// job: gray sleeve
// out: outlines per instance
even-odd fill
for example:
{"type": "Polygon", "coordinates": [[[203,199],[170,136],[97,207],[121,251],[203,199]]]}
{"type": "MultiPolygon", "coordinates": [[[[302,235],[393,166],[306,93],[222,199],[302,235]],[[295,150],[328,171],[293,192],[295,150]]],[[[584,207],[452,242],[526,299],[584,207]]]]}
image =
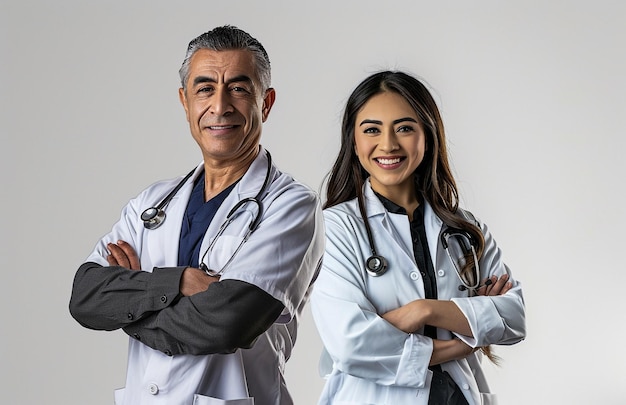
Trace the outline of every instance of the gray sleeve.
{"type": "Polygon", "coordinates": [[[148,272],[131,270],[117,266],[104,267],[96,263],[88,262],[80,266],[75,276],[69,306],[70,313],[80,324],[87,328],[99,330],[113,330],[121,328],[175,303],[180,296],[179,287],[181,277],[185,267],[155,268],[152,273],[148,272]]]}
{"type": "Polygon", "coordinates": [[[103,267],[94,263],[85,263],[79,269],[75,278],[70,305],[70,311],[73,317],[84,326],[92,329],[109,330],[123,328],[126,333],[145,344],[168,355],[226,353],[251,346],[259,335],[269,328],[282,312],[284,305],[260,288],[239,280],[226,280],[211,284],[206,291],[189,297],[182,296],[179,292],[180,279],[185,267],[155,268],[152,273],[130,270],[119,267],[103,267]]]}
{"type": "Polygon", "coordinates": [[[192,354],[196,355],[233,352],[239,348],[248,348],[252,346],[257,337],[267,330],[276,320],[285,306],[269,294],[258,287],[238,280],[224,280],[210,285],[207,290],[189,297],[182,297],[173,305],[131,324],[123,329],[126,333],[145,344],[168,355],[183,354],[192,354]]]}

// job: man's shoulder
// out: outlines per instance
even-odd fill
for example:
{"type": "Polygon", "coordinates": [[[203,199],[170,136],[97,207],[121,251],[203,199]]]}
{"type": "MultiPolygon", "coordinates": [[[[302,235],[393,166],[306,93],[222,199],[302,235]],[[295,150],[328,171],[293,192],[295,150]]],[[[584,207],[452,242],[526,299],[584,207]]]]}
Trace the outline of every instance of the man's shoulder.
{"type": "Polygon", "coordinates": [[[272,184],[273,191],[280,194],[287,193],[291,196],[298,195],[307,196],[311,198],[319,199],[319,194],[309,186],[301,181],[297,180],[292,176],[290,174],[278,171],[280,172],[272,184]]]}
{"type": "Polygon", "coordinates": [[[145,198],[150,198],[155,195],[159,196],[167,194],[171,191],[185,178],[185,174],[182,174],[175,177],[168,178],[155,181],[143,189],[136,198],[140,199],[145,198]]]}

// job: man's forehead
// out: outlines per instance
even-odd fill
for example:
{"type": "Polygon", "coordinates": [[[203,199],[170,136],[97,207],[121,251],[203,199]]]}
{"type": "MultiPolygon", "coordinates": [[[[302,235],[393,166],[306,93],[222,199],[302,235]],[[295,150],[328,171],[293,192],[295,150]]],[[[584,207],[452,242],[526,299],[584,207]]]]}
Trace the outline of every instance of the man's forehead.
{"type": "Polygon", "coordinates": [[[240,76],[244,75],[249,77],[253,80],[259,80],[256,76],[254,58],[251,52],[246,50],[230,50],[218,51],[206,49],[200,49],[194,53],[191,59],[190,68],[191,76],[198,75],[224,77],[226,79],[233,76],[240,76]]]}

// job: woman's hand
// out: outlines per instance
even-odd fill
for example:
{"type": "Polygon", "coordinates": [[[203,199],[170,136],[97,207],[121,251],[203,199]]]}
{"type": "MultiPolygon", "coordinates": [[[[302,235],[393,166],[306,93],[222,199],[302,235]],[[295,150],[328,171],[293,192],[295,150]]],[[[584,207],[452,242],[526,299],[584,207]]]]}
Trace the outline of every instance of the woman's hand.
{"type": "Polygon", "coordinates": [[[407,333],[413,333],[428,325],[449,330],[458,333],[468,336],[473,336],[467,320],[458,307],[454,302],[445,300],[419,299],[410,302],[401,307],[383,314],[382,317],[397,328],[407,333]]]}
{"type": "MultiPolygon", "coordinates": [[[[398,308],[381,315],[386,320],[397,328],[407,333],[413,333],[421,329],[426,325],[431,325],[436,327],[445,329],[468,336],[473,336],[467,320],[456,305],[451,301],[443,300],[419,299],[410,302],[398,308]]],[[[493,296],[502,295],[509,291],[512,287],[512,283],[508,281],[510,277],[506,274],[499,277],[494,275],[484,280],[481,284],[483,286],[476,290],[477,295],[488,296],[493,296]]]]}
{"type": "Polygon", "coordinates": [[[476,290],[477,295],[488,296],[493,296],[502,295],[509,291],[513,287],[512,282],[508,282],[509,278],[508,274],[505,274],[499,277],[494,275],[487,279],[483,280],[481,287],[476,290]]]}
{"type": "Polygon", "coordinates": [[[406,333],[412,333],[424,327],[429,314],[430,309],[425,300],[415,300],[405,305],[382,315],[382,318],[386,320],[398,329],[399,329],[406,333]]]}

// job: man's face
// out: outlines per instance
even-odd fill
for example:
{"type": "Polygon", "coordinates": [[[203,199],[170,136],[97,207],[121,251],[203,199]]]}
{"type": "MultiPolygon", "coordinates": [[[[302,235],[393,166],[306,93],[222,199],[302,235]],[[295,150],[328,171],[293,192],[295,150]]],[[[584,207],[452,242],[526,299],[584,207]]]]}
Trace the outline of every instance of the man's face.
{"type": "Polygon", "coordinates": [[[179,96],[185,110],[192,135],[200,147],[205,161],[218,165],[235,161],[256,153],[260,139],[262,123],[266,120],[275,98],[275,94],[273,88],[263,92],[255,70],[254,59],[251,52],[243,50],[219,51],[200,49],[192,56],[185,90],[179,89],[179,96]]]}

